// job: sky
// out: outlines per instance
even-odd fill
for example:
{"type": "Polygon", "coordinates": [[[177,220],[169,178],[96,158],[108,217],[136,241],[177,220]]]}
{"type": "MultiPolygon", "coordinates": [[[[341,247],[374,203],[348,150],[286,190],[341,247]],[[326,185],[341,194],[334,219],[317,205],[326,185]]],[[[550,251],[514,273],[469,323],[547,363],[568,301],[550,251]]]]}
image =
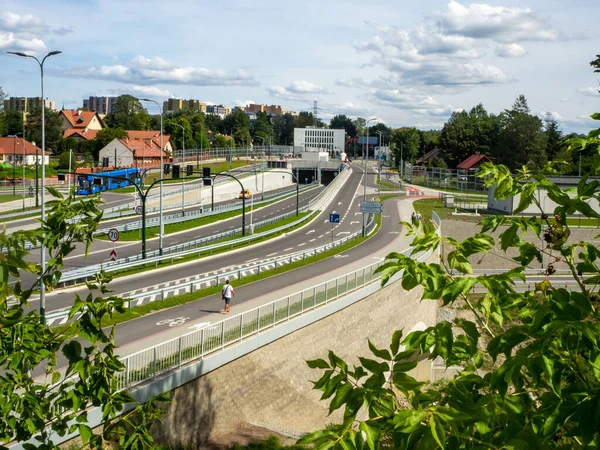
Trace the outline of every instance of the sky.
{"type": "MultiPolygon", "coordinates": [[[[278,104],[292,111],[311,110],[316,99],[319,117],[326,121],[337,114],[376,119],[391,127],[414,126],[423,129],[440,129],[453,111],[469,109],[481,102],[490,114],[509,109],[519,94],[525,95],[533,113],[543,117],[550,112],[564,131],[586,133],[599,125],[588,116],[600,110],[600,76],[588,65],[600,51],[600,0],[491,0],[479,3],[450,0],[278,0],[180,0],[176,2],[145,0],[0,0],[0,85],[9,96],[40,96],[39,66],[32,60],[5,53],[14,50],[41,57],[56,49],[63,53],[47,59],[44,66],[45,96],[56,101],[59,108],[77,109],[88,96],[129,94],[162,102],[170,97],[198,99],[208,103],[242,106],[248,103],[278,104]]],[[[156,113],[158,109],[149,104],[148,111],[156,113]]]]}

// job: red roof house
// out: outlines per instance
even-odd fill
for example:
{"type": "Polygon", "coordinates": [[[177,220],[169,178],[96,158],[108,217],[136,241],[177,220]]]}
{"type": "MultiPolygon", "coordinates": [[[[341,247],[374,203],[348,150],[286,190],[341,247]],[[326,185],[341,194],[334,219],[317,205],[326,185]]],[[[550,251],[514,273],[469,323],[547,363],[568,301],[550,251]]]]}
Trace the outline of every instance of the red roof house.
{"type": "Polygon", "coordinates": [[[459,164],[458,163],[457,169],[462,170],[467,170],[480,168],[478,167],[485,162],[494,162],[491,158],[485,155],[478,153],[470,156],[459,164]]]}

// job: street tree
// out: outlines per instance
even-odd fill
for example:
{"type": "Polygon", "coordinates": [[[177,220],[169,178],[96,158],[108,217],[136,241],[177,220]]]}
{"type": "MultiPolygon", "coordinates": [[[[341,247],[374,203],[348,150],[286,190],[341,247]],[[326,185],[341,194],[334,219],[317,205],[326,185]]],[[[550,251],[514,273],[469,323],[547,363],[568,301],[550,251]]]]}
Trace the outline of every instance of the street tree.
{"type": "MultiPolygon", "coordinates": [[[[294,128],[302,128],[311,127],[315,126],[315,118],[313,112],[301,111],[298,115],[294,120],[294,128]]],[[[325,126],[324,122],[317,118],[316,122],[317,128],[324,128],[325,126]]]]}
{"type": "Polygon", "coordinates": [[[357,128],[355,124],[352,119],[351,119],[345,115],[336,115],[331,119],[329,127],[332,129],[344,129],[348,137],[357,137],[357,128]]]}
{"type": "Polygon", "coordinates": [[[257,118],[254,124],[253,133],[253,137],[260,137],[267,144],[269,140],[273,135],[273,127],[269,119],[269,118],[265,112],[257,112],[257,118]]]}
{"type": "Polygon", "coordinates": [[[130,95],[120,95],[117,99],[114,109],[105,118],[106,125],[111,128],[121,128],[127,130],[144,130],[149,129],[150,121],[150,117],[140,101],[137,98],[130,95]]]}
{"type": "MultiPolygon", "coordinates": [[[[46,150],[58,155],[63,134],[63,124],[62,120],[59,116],[58,112],[46,108],[45,113],[45,138],[46,150]]],[[[42,142],[41,113],[41,107],[37,107],[32,109],[27,116],[27,122],[25,126],[25,134],[27,141],[34,142],[41,147],[42,142]]],[[[21,128],[17,133],[23,132],[21,128]]]]}
{"type": "Polygon", "coordinates": [[[419,130],[413,127],[402,127],[393,130],[391,137],[391,141],[393,144],[393,153],[396,164],[400,161],[401,153],[404,161],[409,161],[414,163],[418,158],[424,156],[420,154],[421,140],[419,130]]]}
{"type": "Polygon", "coordinates": [[[521,94],[516,100],[510,110],[506,110],[501,113],[499,118],[500,124],[500,134],[499,143],[501,151],[498,158],[499,162],[505,164],[514,171],[524,165],[537,168],[543,167],[547,157],[545,152],[546,144],[542,120],[536,116],[531,114],[526,98],[521,94]]]}
{"type": "Polygon", "coordinates": [[[279,115],[273,118],[273,130],[275,143],[279,145],[293,145],[294,139],[294,118],[291,114],[287,113],[282,115],[279,115]]]}
{"type": "Polygon", "coordinates": [[[52,436],[78,432],[85,446],[92,448],[105,448],[110,443],[118,443],[120,448],[133,449],[153,448],[153,441],[148,428],[161,414],[156,402],[168,401],[168,396],[163,394],[140,406],[129,393],[117,389],[120,374],[125,368],[115,353],[114,326],[104,330],[102,323],[116,312],[124,312],[123,299],[111,295],[107,285],[109,278],[102,272],[97,274],[95,281],[88,283],[89,294],[83,298],[75,293],[68,319],[78,315],[77,320],[70,320],[63,329],[57,330],[43,324],[39,315],[29,304],[37,288],[37,282],[27,285],[21,279],[22,274],[34,274],[51,291],[60,280],[64,261],[76,248],[83,248],[87,252],[101,218],[97,199],[77,199],[73,196],[63,197],[61,193],[53,189],[47,189],[56,199],[48,203],[48,214],[38,229],[0,234],[0,375],[0,389],[2,393],[0,401],[0,446],[5,449],[11,441],[22,442],[32,440],[23,448],[60,449],[52,440],[52,436]],[[49,255],[45,269],[33,262],[28,248],[29,242],[35,246],[43,243],[49,255]],[[93,406],[102,410],[100,429],[93,429],[89,426],[88,413],[93,406]],[[58,365],[58,357],[61,353],[67,359],[67,366],[61,369],[58,365]],[[125,405],[134,407],[125,413],[125,405]]]}
{"type": "Polygon", "coordinates": [[[546,136],[546,150],[545,148],[546,155],[549,160],[553,160],[558,157],[562,147],[564,147],[562,136],[562,132],[557,122],[554,118],[551,113],[547,113],[544,122],[544,129],[546,136]]]}
{"type": "Polygon", "coordinates": [[[11,135],[15,135],[23,132],[23,113],[13,109],[9,109],[4,111],[3,115],[4,119],[4,123],[3,136],[11,135]]]}
{"type": "Polygon", "coordinates": [[[230,145],[228,138],[224,135],[219,133],[215,135],[214,140],[214,147],[219,148],[229,147],[230,145]]]}

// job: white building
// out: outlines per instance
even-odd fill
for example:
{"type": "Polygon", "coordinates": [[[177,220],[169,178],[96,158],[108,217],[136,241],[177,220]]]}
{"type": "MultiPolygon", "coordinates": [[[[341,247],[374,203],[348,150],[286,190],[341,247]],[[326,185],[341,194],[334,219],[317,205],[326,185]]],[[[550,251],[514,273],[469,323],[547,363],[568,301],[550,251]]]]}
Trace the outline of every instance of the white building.
{"type": "MultiPolygon", "coordinates": [[[[19,137],[0,137],[0,164],[9,164],[13,166],[21,166],[23,163],[27,166],[36,164],[36,151],[37,155],[38,163],[42,164],[42,153],[41,148],[30,142],[19,137]]],[[[44,158],[44,163],[49,165],[50,152],[46,151],[44,158]]]]}
{"type": "Polygon", "coordinates": [[[340,152],[344,151],[345,139],[345,130],[341,129],[327,129],[310,127],[308,128],[294,128],[294,146],[300,146],[305,148],[305,151],[316,151],[320,150],[340,152]]]}

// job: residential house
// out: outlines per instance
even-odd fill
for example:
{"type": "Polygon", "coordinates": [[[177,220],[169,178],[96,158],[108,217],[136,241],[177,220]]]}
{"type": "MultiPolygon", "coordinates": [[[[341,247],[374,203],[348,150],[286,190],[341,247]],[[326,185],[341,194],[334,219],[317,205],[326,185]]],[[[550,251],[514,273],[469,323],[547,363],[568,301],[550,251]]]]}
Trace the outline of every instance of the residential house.
{"type": "Polygon", "coordinates": [[[80,140],[94,140],[98,132],[104,128],[102,120],[97,113],[93,111],[71,110],[63,110],[58,113],[63,122],[63,138],[74,138],[80,140]]]}
{"type": "Polygon", "coordinates": [[[478,168],[485,162],[493,162],[492,158],[489,157],[478,152],[470,156],[459,164],[458,163],[457,170],[474,170],[478,168]]]}
{"type": "MultiPolygon", "coordinates": [[[[149,146],[151,141],[155,146],[160,148],[161,142],[160,131],[154,130],[126,130],[129,139],[133,139],[146,141],[149,146]]],[[[164,150],[171,156],[173,152],[173,145],[170,136],[163,134],[162,139],[162,145],[164,150]]]]}
{"type": "MultiPolygon", "coordinates": [[[[102,167],[129,167],[133,166],[141,168],[145,166],[152,166],[160,163],[161,155],[160,144],[151,139],[131,138],[114,139],[99,151],[99,162],[102,167]]],[[[168,154],[165,147],[163,151],[163,162],[168,161],[168,154]]]]}
{"type": "MultiPolygon", "coordinates": [[[[34,165],[36,162],[36,151],[38,161],[41,165],[42,161],[42,152],[41,148],[30,142],[20,137],[0,137],[0,165],[15,165],[20,166],[24,163],[26,165],[34,165]]],[[[44,157],[44,163],[49,165],[51,152],[46,151],[44,157]]]]}

